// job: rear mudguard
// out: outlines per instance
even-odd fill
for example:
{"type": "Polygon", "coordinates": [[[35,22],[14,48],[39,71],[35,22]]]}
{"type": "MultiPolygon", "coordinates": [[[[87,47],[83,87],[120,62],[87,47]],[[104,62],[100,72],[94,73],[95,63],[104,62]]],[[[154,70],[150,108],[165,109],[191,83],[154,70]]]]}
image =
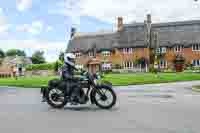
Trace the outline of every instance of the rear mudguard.
{"type": "MultiPolygon", "coordinates": [[[[97,89],[103,88],[104,86],[112,88],[112,83],[108,82],[102,82],[102,83],[97,85],[96,88],[97,89]]],[[[92,104],[94,104],[95,98],[94,100],[95,94],[95,89],[91,89],[93,90],[90,92],[90,99],[92,104]]]]}

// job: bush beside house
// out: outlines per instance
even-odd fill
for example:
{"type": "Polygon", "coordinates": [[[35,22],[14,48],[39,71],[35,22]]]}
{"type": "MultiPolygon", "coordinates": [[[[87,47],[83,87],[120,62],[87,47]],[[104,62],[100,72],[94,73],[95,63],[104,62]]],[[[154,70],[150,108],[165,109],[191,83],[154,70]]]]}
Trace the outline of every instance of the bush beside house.
{"type": "Polygon", "coordinates": [[[62,62],[61,61],[58,61],[51,63],[35,64],[27,65],[26,67],[27,73],[26,71],[27,75],[57,75],[60,67],[62,66],[62,62]]]}

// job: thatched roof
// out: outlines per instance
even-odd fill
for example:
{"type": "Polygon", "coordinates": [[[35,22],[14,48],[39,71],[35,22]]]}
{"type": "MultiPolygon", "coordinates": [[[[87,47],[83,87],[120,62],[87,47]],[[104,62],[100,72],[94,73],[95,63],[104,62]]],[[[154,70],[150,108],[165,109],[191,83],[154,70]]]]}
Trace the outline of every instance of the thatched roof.
{"type": "Polygon", "coordinates": [[[32,62],[30,58],[22,56],[18,56],[17,58],[14,56],[7,56],[9,57],[5,57],[3,60],[2,64],[5,65],[9,65],[22,64],[26,64],[24,65],[28,64],[32,64],[32,62]]]}
{"type": "MultiPolygon", "coordinates": [[[[124,27],[123,31],[119,32],[114,32],[107,34],[106,33],[81,36],[79,37],[75,37],[69,41],[68,47],[67,50],[68,52],[77,51],[81,51],[86,52],[94,48],[98,50],[104,49],[108,49],[110,50],[114,48],[133,47],[148,47],[145,44],[144,39],[145,41],[145,36],[144,23],[135,23],[133,24],[125,24],[124,27]]],[[[158,32],[159,44],[161,46],[173,47],[173,46],[177,44],[181,44],[187,47],[195,43],[200,43],[200,20],[194,20],[192,21],[175,22],[163,23],[158,23],[152,24],[152,30],[158,32]]]]}

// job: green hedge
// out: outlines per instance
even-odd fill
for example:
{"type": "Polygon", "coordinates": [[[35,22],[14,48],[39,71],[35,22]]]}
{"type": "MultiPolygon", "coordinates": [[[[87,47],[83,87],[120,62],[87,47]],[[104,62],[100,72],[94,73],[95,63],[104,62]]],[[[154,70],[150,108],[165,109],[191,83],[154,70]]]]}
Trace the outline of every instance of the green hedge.
{"type": "Polygon", "coordinates": [[[63,64],[59,61],[56,62],[52,63],[35,64],[27,65],[26,68],[26,70],[56,70],[57,72],[58,68],[59,67],[63,64]]]}

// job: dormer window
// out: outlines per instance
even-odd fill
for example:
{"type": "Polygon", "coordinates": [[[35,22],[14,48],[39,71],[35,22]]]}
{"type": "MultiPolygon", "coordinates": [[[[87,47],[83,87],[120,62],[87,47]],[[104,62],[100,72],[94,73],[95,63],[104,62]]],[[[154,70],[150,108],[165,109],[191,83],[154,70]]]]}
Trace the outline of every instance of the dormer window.
{"type": "Polygon", "coordinates": [[[111,52],[109,51],[102,51],[102,55],[105,56],[110,56],[111,54],[111,52]]]}
{"type": "Polygon", "coordinates": [[[193,44],[192,47],[192,51],[200,51],[200,44],[193,44]]]}
{"type": "Polygon", "coordinates": [[[81,57],[81,53],[80,52],[76,52],[75,54],[76,58],[80,58],[81,57]]]}
{"type": "Polygon", "coordinates": [[[133,50],[133,48],[123,48],[123,53],[126,54],[132,54],[133,50]]]}
{"type": "Polygon", "coordinates": [[[183,46],[181,45],[177,45],[174,47],[174,51],[177,52],[182,52],[182,50],[183,46]]]}

